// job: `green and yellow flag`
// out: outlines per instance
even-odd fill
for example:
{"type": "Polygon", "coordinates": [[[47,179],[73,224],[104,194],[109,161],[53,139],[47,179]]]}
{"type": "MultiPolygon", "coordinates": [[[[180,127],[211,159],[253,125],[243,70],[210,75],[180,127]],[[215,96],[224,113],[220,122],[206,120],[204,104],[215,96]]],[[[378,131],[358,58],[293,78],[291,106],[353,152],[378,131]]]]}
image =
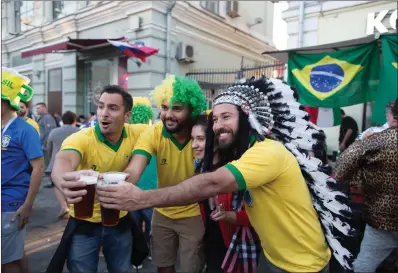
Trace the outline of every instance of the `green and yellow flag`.
{"type": "Polygon", "coordinates": [[[398,39],[396,34],[391,34],[389,35],[384,35],[381,37],[382,53],[382,66],[380,76],[380,81],[377,92],[377,96],[375,100],[375,103],[373,108],[371,122],[378,124],[384,124],[386,121],[385,112],[385,108],[388,102],[392,101],[397,98],[398,94],[398,80],[397,82],[398,74],[398,39]]]}
{"type": "Polygon", "coordinates": [[[288,83],[298,89],[300,103],[309,106],[329,108],[336,108],[358,104],[374,100],[379,79],[380,55],[379,48],[376,41],[370,43],[341,50],[316,54],[289,53],[288,70],[288,83]]]}

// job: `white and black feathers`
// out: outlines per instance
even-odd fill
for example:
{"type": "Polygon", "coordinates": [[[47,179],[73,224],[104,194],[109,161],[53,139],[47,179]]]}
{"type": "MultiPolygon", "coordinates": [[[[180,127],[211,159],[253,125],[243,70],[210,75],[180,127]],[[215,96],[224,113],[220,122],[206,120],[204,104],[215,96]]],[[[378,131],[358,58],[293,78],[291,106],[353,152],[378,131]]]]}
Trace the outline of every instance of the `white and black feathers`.
{"type": "Polygon", "coordinates": [[[320,160],[308,156],[308,152],[319,148],[325,138],[313,124],[309,122],[309,115],[297,101],[297,95],[292,88],[281,80],[262,77],[261,79],[242,80],[227,89],[215,98],[214,104],[229,103],[239,106],[248,114],[251,127],[264,137],[270,136],[283,143],[288,150],[296,157],[311,193],[314,207],[317,212],[325,233],[326,238],[336,260],[347,270],[352,270],[353,255],[345,245],[346,239],[355,235],[355,231],[348,223],[352,215],[346,194],[341,191],[335,180],[325,173],[320,160]]]}

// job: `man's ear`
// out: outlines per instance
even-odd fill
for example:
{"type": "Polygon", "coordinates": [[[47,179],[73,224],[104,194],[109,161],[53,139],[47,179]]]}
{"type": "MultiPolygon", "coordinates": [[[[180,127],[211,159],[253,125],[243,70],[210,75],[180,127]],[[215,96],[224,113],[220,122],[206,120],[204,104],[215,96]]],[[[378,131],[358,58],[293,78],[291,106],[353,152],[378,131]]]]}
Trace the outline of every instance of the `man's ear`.
{"type": "Polygon", "coordinates": [[[130,119],[132,115],[132,111],[129,111],[124,114],[124,120],[126,124],[130,119]]]}

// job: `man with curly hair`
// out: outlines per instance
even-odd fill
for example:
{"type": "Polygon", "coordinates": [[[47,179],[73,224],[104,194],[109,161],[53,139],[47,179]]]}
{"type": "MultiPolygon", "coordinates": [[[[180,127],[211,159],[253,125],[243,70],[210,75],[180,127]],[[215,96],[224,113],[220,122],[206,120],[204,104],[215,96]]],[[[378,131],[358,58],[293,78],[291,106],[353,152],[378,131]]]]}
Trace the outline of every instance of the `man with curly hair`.
{"type": "MultiPolygon", "coordinates": [[[[206,100],[202,90],[196,81],[181,76],[168,75],[161,85],[157,86],[151,94],[151,98],[160,110],[160,122],[149,128],[142,134],[135,146],[131,162],[125,171],[130,174],[129,181],[136,184],[154,154],[157,159],[158,187],[162,188],[174,185],[194,175],[194,155],[191,146],[191,131],[194,118],[201,114],[206,108],[206,100]]],[[[153,263],[158,267],[158,273],[175,272],[175,265],[178,250],[180,250],[181,271],[191,273],[200,272],[203,266],[203,258],[202,241],[204,233],[204,228],[200,214],[199,204],[195,203],[187,206],[156,208],[153,213],[151,247],[153,263]]]]}

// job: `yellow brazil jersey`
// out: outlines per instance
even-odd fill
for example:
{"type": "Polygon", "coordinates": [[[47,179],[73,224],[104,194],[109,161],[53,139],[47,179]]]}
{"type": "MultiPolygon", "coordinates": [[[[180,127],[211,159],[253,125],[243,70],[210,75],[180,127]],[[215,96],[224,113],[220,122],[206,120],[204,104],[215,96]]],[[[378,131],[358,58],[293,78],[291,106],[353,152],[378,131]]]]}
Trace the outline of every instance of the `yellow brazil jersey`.
{"type": "Polygon", "coordinates": [[[40,134],[40,129],[38,123],[32,119],[28,117],[24,119],[26,120],[25,121],[34,127],[39,134],[40,134]]]}
{"type": "Polygon", "coordinates": [[[323,269],[330,260],[331,253],[328,247],[315,210],[313,206],[308,187],[305,182],[298,164],[295,158],[281,143],[268,139],[264,141],[255,143],[241,158],[225,166],[234,176],[241,190],[245,189],[249,191],[251,198],[246,199],[246,208],[250,221],[260,238],[265,256],[276,266],[288,272],[317,272],[323,269]]]}
{"type": "MultiPolygon", "coordinates": [[[[131,125],[125,123],[122,135],[118,143],[116,145],[109,143],[101,132],[98,124],[94,127],[80,130],[79,132],[73,134],[64,140],[61,150],[65,151],[70,150],[76,151],[80,156],[81,160],[77,170],[86,170],[91,169],[101,173],[113,171],[123,172],[128,165],[135,144],[139,136],[144,130],[148,128],[148,125],[138,124],[131,125]]],[[[100,204],[98,200],[95,200],[93,217],[89,219],[84,220],[97,223],[101,222],[100,204]]],[[[73,205],[70,205],[70,215],[74,217],[74,212],[73,205]]],[[[123,217],[128,213],[125,211],[120,211],[120,217],[123,217]]]]}
{"type": "MultiPolygon", "coordinates": [[[[155,125],[149,128],[142,134],[135,147],[133,154],[140,154],[146,156],[150,160],[152,154],[156,154],[157,160],[158,186],[159,188],[166,187],[175,185],[193,176],[194,172],[194,155],[191,146],[191,142],[189,139],[186,144],[181,144],[169,133],[165,129],[162,123],[156,123],[155,125]]],[[[178,219],[191,217],[200,215],[200,210],[198,204],[193,204],[193,205],[174,207],[160,208],[156,208],[157,211],[166,216],[172,219],[178,219]]]]}

